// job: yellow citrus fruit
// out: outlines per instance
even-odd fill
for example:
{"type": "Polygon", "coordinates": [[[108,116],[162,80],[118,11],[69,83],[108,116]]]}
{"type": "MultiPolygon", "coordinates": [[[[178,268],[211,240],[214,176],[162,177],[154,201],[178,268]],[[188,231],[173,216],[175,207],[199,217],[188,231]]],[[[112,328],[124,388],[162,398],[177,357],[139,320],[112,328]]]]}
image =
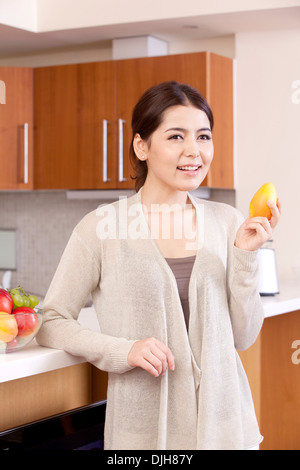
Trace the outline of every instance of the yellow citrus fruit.
{"type": "Polygon", "coordinates": [[[272,183],[264,183],[261,187],[254,195],[250,203],[249,212],[250,217],[255,217],[259,216],[268,218],[270,220],[272,215],[270,209],[267,205],[267,201],[270,200],[277,204],[277,193],[275,187],[272,183]]]}

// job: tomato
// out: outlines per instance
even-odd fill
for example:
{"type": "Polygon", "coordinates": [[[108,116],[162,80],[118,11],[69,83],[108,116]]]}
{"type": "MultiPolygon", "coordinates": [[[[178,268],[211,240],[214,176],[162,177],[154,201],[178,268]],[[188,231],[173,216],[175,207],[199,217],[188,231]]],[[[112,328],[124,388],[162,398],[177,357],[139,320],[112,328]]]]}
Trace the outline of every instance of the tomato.
{"type": "Polygon", "coordinates": [[[14,305],[13,302],[13,300],[10,294],[7,290],[0,288],[0,311],[3,312],[7,313],[11,313],[14,305]]]}
{"type": "Polygon", "coordinates": [[[15,316],[18,328],[18,337],[31,335],[33,333],[38,329],[39,323],[38,316],[32,308],[26,307],[20,307],[13,310],[12,314],[15,316]]]}

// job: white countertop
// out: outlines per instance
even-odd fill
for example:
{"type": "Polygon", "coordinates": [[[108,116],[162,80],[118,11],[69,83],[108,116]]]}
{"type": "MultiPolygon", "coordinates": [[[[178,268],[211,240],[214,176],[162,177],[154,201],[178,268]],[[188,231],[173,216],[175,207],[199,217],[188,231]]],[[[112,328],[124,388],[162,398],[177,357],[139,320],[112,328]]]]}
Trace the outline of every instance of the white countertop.
{"type": "Polygon", "coordinates": [[[262,300],[264,307],[265,314],[265,318],[269,317],[288,313],[294,311],[300,310],[300,283],[293,282],[279,281],[279,287],[280,293],[273,296],[263,296],[262,300]]]}
{"type": "MultiPolygon", "coordinates": [[[[34,339],[31,343],[22,350],[16,352],[5,354],[0,354],[0,383],[8,381],[38,374],[86,362],[80,357],[73,356],[63,351],[39,346],[34,339]]],[[[265,318],[277,315],[286,314],[290,312],[300,310],[300,284],[296,284],[291,282],[280,282],[280,293],[274,296],[262,297],[265,313],[265,318]]],[[[79,316],[79,322],[83,325],[95,330],[99,330],[98,324],[94,308],[83,308],[79,316]]]]}

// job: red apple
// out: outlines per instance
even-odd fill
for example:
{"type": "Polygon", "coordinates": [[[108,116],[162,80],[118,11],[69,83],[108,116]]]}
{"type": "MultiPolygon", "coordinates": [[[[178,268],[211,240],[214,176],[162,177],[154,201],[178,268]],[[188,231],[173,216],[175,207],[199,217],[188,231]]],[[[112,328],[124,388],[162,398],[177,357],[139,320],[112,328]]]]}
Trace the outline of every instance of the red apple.
{"type": "Polygon", "coordinates": [[[18,337],[24,336],[28,336],[34,333],[38,329],[39,323],[38,316],[32,308],[26,307],[19,307],[14,309],[12,313],[15,316],[18,328],[18,337]]]}
{"type": "Polygon", "coordinates": [[[12,297],[8,291],[4,289],[0,288],[0,311],[2,312],[9,313],[9,315],[12,311],[14,305],[12,297]]]}

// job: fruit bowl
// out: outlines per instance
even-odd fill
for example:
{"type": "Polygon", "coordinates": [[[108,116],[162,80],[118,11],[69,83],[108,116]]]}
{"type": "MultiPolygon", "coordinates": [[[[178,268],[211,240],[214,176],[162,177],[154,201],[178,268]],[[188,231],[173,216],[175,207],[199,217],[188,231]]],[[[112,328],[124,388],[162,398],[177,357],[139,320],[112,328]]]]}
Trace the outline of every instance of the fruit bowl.
{"type": "Polygon", "coordinates": [[[18,351],[28,345],[37,334],[42,324],[42,317],[43,311],[38,308],[34,308],[34,313],[4,313],[0,312],[0,353],[8,353],[18,351]]]}

